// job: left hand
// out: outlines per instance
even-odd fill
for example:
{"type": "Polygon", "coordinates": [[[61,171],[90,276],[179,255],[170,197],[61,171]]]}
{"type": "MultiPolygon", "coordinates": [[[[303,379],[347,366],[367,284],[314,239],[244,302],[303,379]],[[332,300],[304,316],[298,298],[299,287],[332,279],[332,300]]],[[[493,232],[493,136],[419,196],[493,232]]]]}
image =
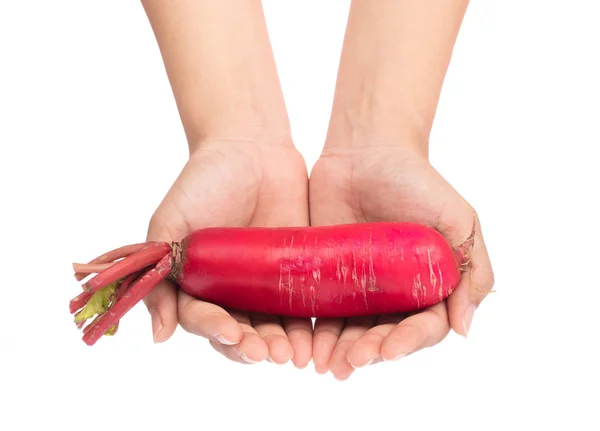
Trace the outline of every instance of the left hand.
{"type": "Polygon", "coordinates": [[[493,273],[477,216],[473,209],[431,165],[424,154],[403,147],[371,145],[367,147],[326,148],[312,170],[310,182],[310,205],[311,225],[321,225],[381,221],[404,221],[421,223],[438,229],[454,247],[466,240],[476,222],[475,239],[470,270],[464,272],[459,285],[447,300],[418,313],[386,315],[344,319],[316,319],[313,338],[313,359],[317,373],[324,373],[330,370],[337,379],[346,379],[357,368],[379,361],[396,359],[441,342],[451,329],[463,336],[467,335],[475,309],[493,287],[493,273]]]}

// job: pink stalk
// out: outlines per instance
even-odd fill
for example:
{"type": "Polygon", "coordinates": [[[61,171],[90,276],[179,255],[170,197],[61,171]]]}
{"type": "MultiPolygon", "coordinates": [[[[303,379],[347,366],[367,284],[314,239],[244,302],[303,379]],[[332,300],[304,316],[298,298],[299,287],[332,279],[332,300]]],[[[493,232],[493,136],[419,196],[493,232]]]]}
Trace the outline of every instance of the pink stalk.
{"type": "Polygon", "coordinates": [[[172,260],[170,253],[164,255],[155,267],[147,272],[132,285],[100,318],[99,320],[93,323],[85,333],[83,337],[83,341],[90,346],[94,344],[114,325],[135,305],[151,292],[153,288],[168,276],[171,270],[172,260]]]}

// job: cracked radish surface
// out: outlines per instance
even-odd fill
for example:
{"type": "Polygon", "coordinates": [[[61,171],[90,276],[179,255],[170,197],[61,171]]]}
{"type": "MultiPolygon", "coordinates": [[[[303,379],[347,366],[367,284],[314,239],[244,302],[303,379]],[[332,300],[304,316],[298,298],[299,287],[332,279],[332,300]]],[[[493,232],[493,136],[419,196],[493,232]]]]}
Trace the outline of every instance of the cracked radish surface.
{"type": "Polygon", "coordinates": [[[454,251],[440,233],[421,225],[405,223],[364,223],[366,224],[309,228],[261,229],[206,229],[192,234],[185,240],[186,255],[179,284],[189,294],[227,307],[272,314],[303,317],[342,317],[408,311],[428,307],[446,298],[457,285],[460,278],[460,264],[454,251]]]}

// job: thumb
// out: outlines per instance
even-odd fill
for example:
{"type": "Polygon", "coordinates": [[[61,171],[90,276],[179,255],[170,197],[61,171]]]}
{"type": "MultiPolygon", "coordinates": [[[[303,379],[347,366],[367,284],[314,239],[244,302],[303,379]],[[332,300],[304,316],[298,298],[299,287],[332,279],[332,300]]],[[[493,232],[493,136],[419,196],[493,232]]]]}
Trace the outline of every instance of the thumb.
{"type": "MultiPolygon", "coordinates": [[[[151,316],[153,338],[155,343],[160,343],[166,341],[172,336],[176,329],[178,324],[177,307],[177,298],[175,286],[169,280],[164,280],[151,291],[143,300],[151,316]]],[[[147,241],[163,241],[170,242],[175,240],[172,236],[171,231],[159,220],[154,216],[150,222],[147,237],[147,241]]]]}
{"type": "Polygon", "coordinates": [[[449,321],[452,328],[456,333],[466,337],[469,331],[474,314],[477,308],[487,295],[492,290],[494,282],[494,276],[490,260],[484,240],[479,219],[476,213],[473,212],[472,241],[467,258],[467,264],[457,287],[447,300],[449,321]]]}

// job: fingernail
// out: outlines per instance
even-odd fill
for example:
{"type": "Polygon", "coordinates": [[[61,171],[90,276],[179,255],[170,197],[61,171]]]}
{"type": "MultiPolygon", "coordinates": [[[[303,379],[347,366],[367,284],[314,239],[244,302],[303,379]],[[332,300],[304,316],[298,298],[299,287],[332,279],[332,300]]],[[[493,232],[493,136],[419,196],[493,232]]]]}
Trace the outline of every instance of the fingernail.
{"type": "Polygon", "coordinates": [[[368,366],[372,364],[375,360],[375,358],[371,358],[363,365],[358,366],[353,364],[354,363],[349,362],[352,367],[356,369],[368,366]]]}
{"type": "Polygon", "coordinates": [[[224,345],[234,345],[238,343],[229,340],[222,335],[220,334],[218,334],[215,338],[218,342],[224,345]]]}
{"type": "Polygon", "coordinates": [[[465,313],[462,320],[462,325],[465,338],[467,336],[470,329],[471,323],[476,309],[476,305],[470,305],[465,312],[465,313]]]}
{"type": "Polygon", "coordinates": [[[392,357],[391,361],[395,361],[399,360],[403,358],[408,354],[406,353],[401,353],[399,354],[393,358],[392,357]]]}
{"type": "Polygon", "coordinates": [[[151,310],[150,312],[152,321],[153,339],[154,343],[159,343],[158,337],[163,328],[163,326],[161,318],[159,314],[156,310],[151,310]]]}
{"type": "Polygon", "coordinates": [[[244,352],[241,352],[240,355],[241,359],[245,362],[250,364],[254,364],[258,362],[258,361],[251,360],[244,352]]]}

